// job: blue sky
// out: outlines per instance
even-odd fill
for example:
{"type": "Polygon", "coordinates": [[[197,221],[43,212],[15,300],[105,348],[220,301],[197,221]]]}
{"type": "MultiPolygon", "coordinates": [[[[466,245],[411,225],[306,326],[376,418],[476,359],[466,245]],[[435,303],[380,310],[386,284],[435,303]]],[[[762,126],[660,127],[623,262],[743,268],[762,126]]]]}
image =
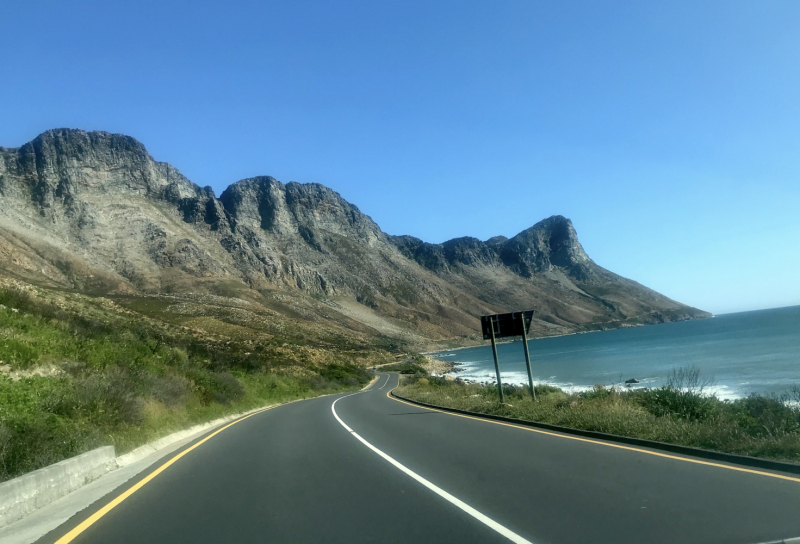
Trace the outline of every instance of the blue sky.
{"type": "Polygon", "coordinates": [[[466,234],[483,239],[499,234],[510,236],[552,214],[570,216],[589,255],[599,264],[686,303],[717,313],[800,304],[800,26],[800,2],[680,2],[410,1],[396,2],[46,2],[5,0],[0,19],[0,146],[17,147],[48,128],[67,127],[125,133],[141,140],[156,159],[172,163],[198,185],[210,185],[219,193],[230,183],[249,176],[271,175],[283,181],[320,182],[338,191],[392,234],[411,234],[435,243],[466,234]]]}

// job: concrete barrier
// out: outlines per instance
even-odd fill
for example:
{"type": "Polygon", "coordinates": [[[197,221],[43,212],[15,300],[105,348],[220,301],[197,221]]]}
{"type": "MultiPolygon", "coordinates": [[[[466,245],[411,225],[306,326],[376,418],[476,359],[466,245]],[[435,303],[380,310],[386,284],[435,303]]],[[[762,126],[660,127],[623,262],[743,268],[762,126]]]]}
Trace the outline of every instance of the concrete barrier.
{"type": "MultiPolygon", "coordinates": [[[[192,440],[224,424],[239,418],[277,405],[271,404],[240,413],[227,416],[180,431],[170,434],[116,458],[114,446],[105,446],[79,456],[65,460],[0,484],[0,540],[12,542],[32,542],[67,519],[60,519],[55,525],[41,524],[44,529],[40,530],[27,528],[17,530],[18,526],[25,523],[21,519],[107,473],[118,468],[124,469],[161,451],[168,451],[172,445],[188,440],[192,440]],[[38,535],[29,541],[25,535],[18,539],[19,531],[38,535]],[[15,520],[19,522],[8,528],[15,520]]],[[[91,501],[76,506],[71,515],[89,505],[91,501]]],[[[379,377],[375,376],[362,390],[369,388],[379,377]]],[[[306,399],[298,399],[294,402],[306,399]]]]}
{"type": "Polygon", "coordinates": [[[199,433],[211,430],[223,424],[240,418],[246,415],[272,407],[277,405],[268,405],[257,408],[244,412],[227,416],[205,423],[196,425],[188,429],[176,432],[144,445],[116,458],[117,466],[122,467],[127,466],[148,456],[155,452],[187,438],[195,436],[199,433]]]}
{"type": "Polygon", "coordinates": [[[245,412],[224,417],[177,432],[140,447],[116,458],[114,446],[106,446],[60,462],[5,482],[0,483],[0,528],[5,527],[113,470],[130,465],[156,452],[188,438],[193,438],[233,420],[274,405],[270,405],[245,412]]]}
{"type": "Polygon", "coordinates": [[[112,470],[117,468],[114,446],[105,446],[32,472],[0,484],[0,527],[7,525],[54,501],[112,470]]]}

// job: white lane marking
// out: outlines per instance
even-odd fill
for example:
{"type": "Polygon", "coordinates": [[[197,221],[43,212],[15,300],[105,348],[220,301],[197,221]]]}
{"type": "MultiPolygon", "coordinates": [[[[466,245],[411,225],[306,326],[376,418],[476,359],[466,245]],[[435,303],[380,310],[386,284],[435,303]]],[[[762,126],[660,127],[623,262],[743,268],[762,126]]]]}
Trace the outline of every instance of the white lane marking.
{"type": "Polygon", "coordinates": [[[768,542],[762,543],[760,544],[800,544],[800,537],[794,537],[796,538],[792,538],[775,541],[768,542]]]}
{"type": "Polygon", "coordinates": [[[391,375],[387,375],[387,378],[384,384],[378,389],[382,390],[385,387],[388,382],[389,379],[391,375]]]}
{"type": "Polygon", "coordinates": [[[331,406],[332,413],[337,421],[353,436],[370,449],[400,470],[432,491],[495,531],[517,544],[533,544],[533,543],[508,529],[424,478],[406,467],[387,454],[377,448],[368,442],[347,425],[338,415],[335,409],[335,404],[344,398],[360,393],[358,392],[341,397],[333,402],[331,406]]]}

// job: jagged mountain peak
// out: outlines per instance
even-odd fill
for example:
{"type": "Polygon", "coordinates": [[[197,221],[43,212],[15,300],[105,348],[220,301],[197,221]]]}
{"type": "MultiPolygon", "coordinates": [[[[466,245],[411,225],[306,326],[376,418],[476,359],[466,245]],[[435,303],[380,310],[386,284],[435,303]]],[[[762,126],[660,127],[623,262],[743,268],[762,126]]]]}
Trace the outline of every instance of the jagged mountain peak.
{"type": "Polygon", "coordinates": [[[167,163],[154,161],[140,142],[125,135],[56,128],[18,148],[0,148],[0,272],[59,287],[93,291],[149,293],[215,291],[214,284],[270,292],[274,290],[331,297],[339,313],[390,336],[404,330],[428,339],[473,334],[482,313],[532,307],[539,308],[539,334],[559,334],[592,325],[630,320],[652,321],[704,315],[597,266],[584,252],[571,221],[561,215],[548,218],[510,238],[498,236],[482,241],[472,237],[455,238],[436,245],[414,237],[385,235],[376,223],[335,191],[319,183],[283,183],[267,175],[234,182],[217,197],[210,187],[200,188],[167,163]]]}
{"type": "Polygon", "coordinates": [[[38,145],[47,142],[86,142],[90,141],[96,144],[104,140],[111,141],[124,142],[141,151],[146,151],[143,144],[131,136],[119,133],[112,133],[104,131],[86,131],[82,129],[71,128],[61,127],[63,128],[50,129],[43,132],[34,138],[29,144],[38,145]]]}
{"type": "Polygon", "coordinates": [[[296,233],[308,239],[312,236],[312,231],[323,230],[330,233],[353,238],[367,243],[386,238],[376,223],[335,191],[321,184],[291,182],[284,184],[269,175],[238,181],[227,187],[220,196],[220,200],[235,224],[276,234],[296,233]]]}
{"type": "Polygon", "coordinates": [[[508,237],[502,235],[498,235],[490,238],[484,242],[490,245],[498,245],[504,243],[508,240],[508,237]]]}
{"type": "Polygon", "coordinates": [[[142,143],[130,136],[99,131],[85,131],[78,129],[61,128],[45,131],[19,149],[19,154],[23,160],[33,157],[39,168],[68,168],[71,162],[87,165],[113,164],[123,162],[129,163],[153,161],[142,143]]]}
{"type": "Polygon", "coordinates": [[[29,199],[39,206],[41,212],[55,221],[61,218],[57,208],[61,206],[68,211],[83,199],[81,195],[120,193],[174,201],[206,192],[186,178],[176,169],[167,163],[155,161],[148,153],[144,145],[133,137],[105,132],[63,128],[46,131],[19,148],[5,151],[0,162],[0,176],[18,179],[16,184],[0,184],[0,191],[13,192],[18,199],[29,199]]]}
{"type": "Polygon", "coordinates": [[[594,264],[586,254],[578,240],[577,234],[570,220],[560,215],[555,215],[539,222],[509,239],[504,236],[495,236],[485,242],[473,237],[463,237],[451,239],[440,244],[431,244],[410,236],[396,236],[391,239],[403,254],[429,269],[436,271],[448,270],[462,265],[471,266],[495,266],[502,264],[510,268],[523,277],[530,277],[534,274],[547,272],[554,266],[561,267],[568,275],[588,277],[585,267],[594,264]]]}
{"type": "Polygon", "coordinates": [[[539,222],[513,237],[502,245],[500,251],[503,262],[522,275],[528,277],[533,274],[546,272],[553,266],[564,268],[569,275],[588,279],[586,267],[593,264],[581,245],[571,220],[559,215],[554,215],[539,222]]]}

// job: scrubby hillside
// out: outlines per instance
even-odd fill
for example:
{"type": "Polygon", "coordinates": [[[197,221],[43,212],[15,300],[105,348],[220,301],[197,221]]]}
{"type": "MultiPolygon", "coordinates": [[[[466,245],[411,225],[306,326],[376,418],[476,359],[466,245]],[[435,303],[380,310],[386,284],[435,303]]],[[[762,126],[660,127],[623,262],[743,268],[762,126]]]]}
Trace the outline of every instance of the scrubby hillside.
{"type": "Polygon", "coordinates": [[[335,345],[322,338],[304,338],[291,334],[264,334],[248,327],[230,325],[209,314],[201,323],[163,319],[160,300],[138,298],[135,303],[29,286],[18,282],[0,281],[0,481],[103,445],[115,445],[118,454],[187,426],[252,408],[327,393],[357,389],[370,381],[365,366],[395,359],[388,352],[372,345],[342,338],[335,345]]]}
{"type": "MultiPolygon", "coordinates": [[[[344,335],[382,335],[417,346],[439,341],[477,341],[478,315],[524,308],[537,308],[532,334],[537,336],[708,316],[599,267],[585,254],[570,220],[555,215],[508,239],[496,237],[485,242],[463,237],[440,244],[429,244],[412,237],[387,235],[369,218],[331,189],[317,184],[281,183],[268,176],[234,182],[217,198],[209,187],[199,188],[168,164],[153,160],[142,144],[129,136],[61,129],[46,132],[18,149],[0,148],[0,272],[39,285],[113,296],[219,296],[244,300],[259,312],[274,313],[276,323],[293,319],[315,323],[321,330],[344,335]]],[[[198,305],[188,301],[172,310],[198,314],[198,305]]]]}
{"type": "Polygon", "coordinates": [[[193,423],[261,405],[363,386],[368,378],[365,367],[398,359],[403,352],[480,342],[478,317],[482,314],[536,308],[531,337],[708,316],[597,266],[584,252],[571,221],[559,215],[543,220],[512,238],[458,238],[439,245],[384,233],[371,219],[331,189],[317,184],[282,183],[268,176],[237,181],[217,197],[210,188],[199,188],[168,164],[154,160],[139,141],[123,135],[62,129],[47,132],[17,149],[0,148],[0,479],[11,477],[104,444],[114,444],[120,452],[193,423]]]}

